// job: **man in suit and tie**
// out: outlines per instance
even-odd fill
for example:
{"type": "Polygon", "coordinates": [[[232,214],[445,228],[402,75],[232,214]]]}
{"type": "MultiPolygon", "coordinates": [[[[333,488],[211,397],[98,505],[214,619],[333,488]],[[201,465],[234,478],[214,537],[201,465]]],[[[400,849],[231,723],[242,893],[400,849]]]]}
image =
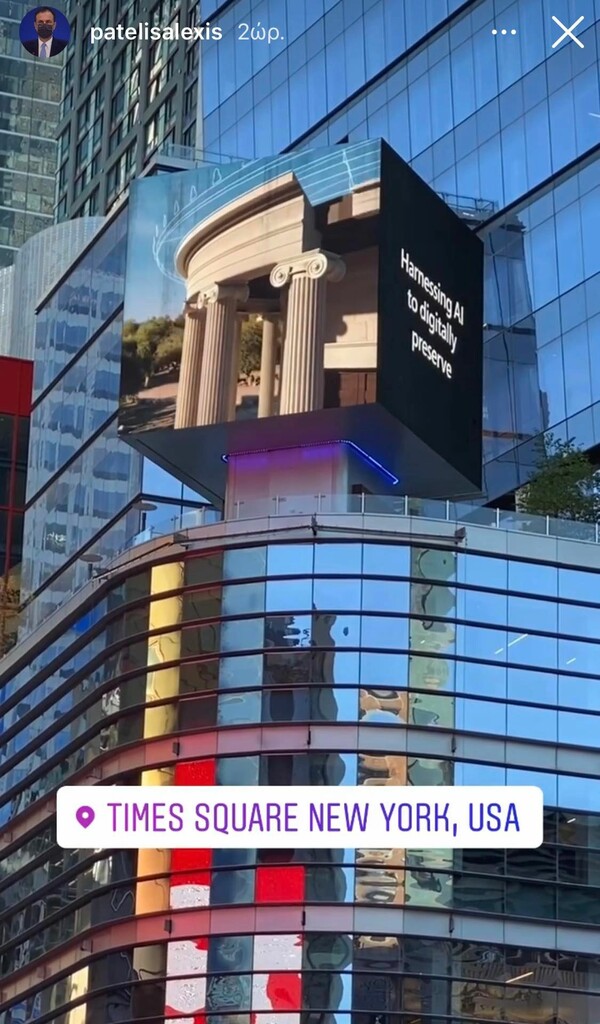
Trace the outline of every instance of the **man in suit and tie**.
{"type": "Polygon", "coordinates": [[[34,12],[34,25],[36,36],[30,40],[23,40],[23,45],[28,52],[41,59],[51,58],[59,54],[68,45],[66,40],[55,38],[54,34],[56,27],[56,19],[54,11],[50,8],[40,7],[34,12]]]}

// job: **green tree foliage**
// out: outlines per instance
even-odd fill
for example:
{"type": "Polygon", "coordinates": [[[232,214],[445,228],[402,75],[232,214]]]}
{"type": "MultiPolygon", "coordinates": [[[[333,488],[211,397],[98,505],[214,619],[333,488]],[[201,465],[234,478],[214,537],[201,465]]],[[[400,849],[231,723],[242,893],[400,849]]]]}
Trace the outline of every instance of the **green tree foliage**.
{"type": "Polygon", "coordinates": [[[262,323],[257,317],[252,317],[242,323],[241,333],[240,356],[240,376],[247,377],[251,374],[258,372],[260,368],[262,340],[262,323]]]}
{"type": "Polygon", "coordinates": [[[519,509],[527,513],[594,523],[600,521],[600,496],[595,468],[584,451],[574,443],[573,439],[562,441],[556,439],[550,434],[538,446],[539,455],[536,472],[532,479],[519,493],[519,509]]]}
{"type": "Polygon", "coordinates": [[[148,386],[153,375],[172,365],[178,365],[181,359],[184,320],[181,316],[176,318],[166,317],[155,317],[141,323],[131,320],[125,321],[123,328],[123,339],[121,381],[121,394],[126,395],[133,395],[143,388],[148,386]]]}
{"type": "Polygon", "coordinates": [[[174,365],[180,365],[181,361],[183,341],[183,334],[181,332],[171,334],[160,341],[157,346],[153,361],[153,365],[156,372],[170,367],[174,365]]]}

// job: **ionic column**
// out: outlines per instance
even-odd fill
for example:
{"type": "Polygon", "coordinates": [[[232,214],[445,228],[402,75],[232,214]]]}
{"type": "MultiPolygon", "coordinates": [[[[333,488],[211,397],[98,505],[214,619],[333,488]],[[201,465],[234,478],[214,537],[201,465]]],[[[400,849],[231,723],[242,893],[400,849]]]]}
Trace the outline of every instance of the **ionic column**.
{"type": "Polygon", "coordinates": [[[177,391],[175,419],[175,429],[195,426],[200,386],[205,318],[205,312],[187,301],[185,307],[185,318],[180,373],[177,391]]]}
{"type": "Polygon", "coordinates": [[[264,314],[263,321],[258,408],[258,418],[268,417],[273,414],[277,344],[277,327],[280,316],[264,314]]]}
{"type": "Polygon", "coordinates": [[[283,414],[306,412],[322,408],[324,383],[324,342],[327,280],[338,281],[344,276],[345,266],[341,258],[323,251],[315,250],[303,254],[296,259],[276,266],[271,273],[270,280],[274,287],[288,286],[286,326],[283,352],[279,412],[283,414]]]}
{"type": "Polygon", "coordinates": [[[199,295],[198,303],[206,308],[206,321],[199,396],[196,422],[199,426],[227,421],[229,417],[231,397],[231,383],[234,357],[237,303],[248,299],[248,288],[244,286],[233,286],[215,285],[199,295]]]}

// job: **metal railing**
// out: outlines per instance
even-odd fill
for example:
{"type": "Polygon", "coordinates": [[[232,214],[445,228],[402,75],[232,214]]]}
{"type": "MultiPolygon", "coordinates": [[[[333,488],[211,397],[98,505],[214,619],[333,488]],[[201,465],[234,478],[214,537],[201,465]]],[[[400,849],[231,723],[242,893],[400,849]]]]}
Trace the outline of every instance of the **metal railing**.
{"type": "MultiPolygon", "coordinates": [[[[589,523],[489,508],[471,503],[397,496],[322,494],[309,495],[282,495],[263,499],[239,501],[234,503],[230,519],[234,521],[319,514],[339,514],[382,515],[403,518],[421,518],[436,521],[449,522],[598,544],[600,540],[600,528],[598,523],[589,523]]],[[[153,539],[215,523],[222,519],[221,512],[210,506],[184,513],[134,535],[118,554],[153,539]]]]}
{"type": "Polygon", "coordinates": [[[480,219],[487,219],[493,215],[497,208],[497,204],[493,201],[480,198],[462,196],[444,192],[437,193],[443,199],[446,204],[464,216],[474,217],[480,219]]]}
{"type": "Polygon", "coordinates": [[[186,146],[169,142],[159,145],[157,149],[157,155],[167,158],[192,162],[198,166],[205,164],[217,165],[233,163],[243,159],[239,157],[212,151],[195,149],[194,147],[186,146]]]}

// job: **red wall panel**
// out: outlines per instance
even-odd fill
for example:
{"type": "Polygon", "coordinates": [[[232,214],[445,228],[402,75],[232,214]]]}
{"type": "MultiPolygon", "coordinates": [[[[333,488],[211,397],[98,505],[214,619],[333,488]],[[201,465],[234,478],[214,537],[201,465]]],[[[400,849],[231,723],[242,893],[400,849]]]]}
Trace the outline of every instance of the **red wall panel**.
{"type": "Polygon", "coordinates": [[[0,413],[16,415],[27,417],[31,412],[33,377],[33,363],[25,360],[21,360],[8,357],[0,357],[0,413]]]}

